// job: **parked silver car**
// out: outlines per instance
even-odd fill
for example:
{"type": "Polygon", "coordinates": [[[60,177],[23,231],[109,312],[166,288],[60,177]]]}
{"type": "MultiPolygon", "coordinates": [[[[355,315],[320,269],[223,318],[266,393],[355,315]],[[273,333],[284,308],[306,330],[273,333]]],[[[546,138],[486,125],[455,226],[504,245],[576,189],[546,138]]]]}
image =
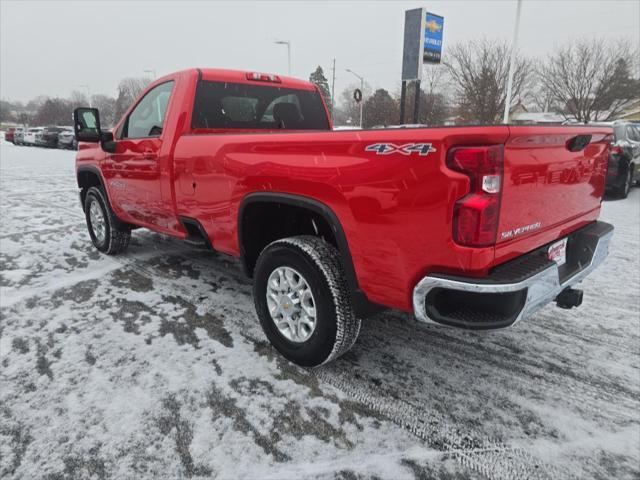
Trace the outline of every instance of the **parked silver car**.
{"type": "Polygon", "coordinates": [[[14,145],[24,145],[24,135],[26,131],[26,127],[16,127],[14,134],[14,142],[13,140],[14,145]]]}
{"type": "Polygon", "coordinates": [[[66,128],[58,134],[58,148],[67,149],[77,149],[77,143],[73,129],[66,129],[66,128]]]}

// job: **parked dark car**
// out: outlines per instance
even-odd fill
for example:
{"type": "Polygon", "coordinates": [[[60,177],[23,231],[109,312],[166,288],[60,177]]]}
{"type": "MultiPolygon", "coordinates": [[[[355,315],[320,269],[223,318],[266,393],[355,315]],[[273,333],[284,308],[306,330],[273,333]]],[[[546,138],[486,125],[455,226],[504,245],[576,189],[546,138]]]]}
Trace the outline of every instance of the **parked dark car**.
{"type": "Polygon", "coordinates": [[[58,145],[58,137],[59,133],[65,130],[63,127],[45,127],[42,132],[42,136],[36,139],[36,145],[52,148],[56,148],[58,145]]]}
{"type": "Polygon", "coordinates": [[[614,122],[613,126],[615,139],[611,147],[609,162],[607,173],[606,188],[607,192],[616,196],[623,198],[627,197],[631,188],[640,180],[640,125],[636,123],[626,122],[614,122]]]}
{"type": "Polygon", "coordinates": [[[58,134],[58,148],[67,149],[77,149],[77,142],[73,130],[69,129],[70,130],[64,129],[58,134]]]}

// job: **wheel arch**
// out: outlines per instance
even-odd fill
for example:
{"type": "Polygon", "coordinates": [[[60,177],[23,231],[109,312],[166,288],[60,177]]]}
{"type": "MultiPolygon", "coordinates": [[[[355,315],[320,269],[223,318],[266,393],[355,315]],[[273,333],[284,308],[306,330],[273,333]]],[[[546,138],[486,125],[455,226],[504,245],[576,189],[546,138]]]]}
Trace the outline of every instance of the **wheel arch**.
{"type": "Polygon", "coordinates": [[[339,218],[329,206],[317,200],[307,197],[293,194],[272,192],[257,192],[246,195],[242,200],[239,207],[237,220],[238,230],[238,242],[242,266],[246,274],[251,276],[255,262],[247,253],[246,248],[247,233],[245,226],[245,215],[249,206],[258,203],[292,206],[308,211],[322,218],[329,226],[334,237],[351,294],[354,308],[359,315],[365,316],[380,310],[379,306],[375,306],[369,302],[364,292],[360,289],[348,243],[339,218]]]}
{"type": "Polygon", "coordinates": [[[77,168],[76,172],[77,186],[81,189],[80,194],[81,205],[84,211],[85,205],[86,191],[93,186],[97,186],[101,187],[106,197],[107,201],[109,201],[108,194],[104,180],[100,171],[96,166],[82,166],[77,168]]]}

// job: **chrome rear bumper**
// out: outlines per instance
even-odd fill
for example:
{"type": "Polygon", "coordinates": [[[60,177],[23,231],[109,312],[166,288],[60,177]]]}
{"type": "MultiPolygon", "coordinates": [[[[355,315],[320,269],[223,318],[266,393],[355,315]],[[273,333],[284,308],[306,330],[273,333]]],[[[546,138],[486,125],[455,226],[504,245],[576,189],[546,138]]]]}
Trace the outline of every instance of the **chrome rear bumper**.
{"type": "Polygon", "coordinates": [[[480,280],[434,275],[424,277],[413,290],[413,305],[416,318],[420,321],[463,328],[482,329],[499,328],[511,325],[530,316],[545,305],[553,301],[563,290],[580,282],[603,262],[608,254],[609,244],[613,235],[613,227],[603,222],[597,222],[571,235],[578,239],[573,241],[591,256],[586,262],[584,252],[578,264],[578,270],[565,278],[561,278],[560,270],[556,263],[548,261],[530,275],[512,282],[488,278],[480,280]],[[486,315],[478,312],[479,318],[485,315],[480,321],[474,323],[472,311],[467,310],[459,321],[441,314],[430,302],[430,298],[435,298],[432,293],[446,291],[455,298],[457,292],[470,292],[475,299],[481,298],[484,293],[489,299],[488,303],[499,303],[503,298],[514,302],[513,312],[503,321],[497,322],[486,321],[486,315]],[[509,299],[509,294],[519,298],[509,299]]]}

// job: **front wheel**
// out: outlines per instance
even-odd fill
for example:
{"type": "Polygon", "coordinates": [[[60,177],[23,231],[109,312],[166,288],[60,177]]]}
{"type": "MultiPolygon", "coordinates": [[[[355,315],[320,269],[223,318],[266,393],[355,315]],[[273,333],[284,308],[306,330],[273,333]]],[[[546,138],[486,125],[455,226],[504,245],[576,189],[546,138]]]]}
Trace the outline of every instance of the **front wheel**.
{"type": "Polygon", "coordinates": [[[334,247],[320,238],[311,236],[297,236],[274,241],[263,250],[256,264],[253,290],[255,307],[262,327],[269,340],[284,357],[301,366],[314,367],[330,362],[348,351],[356,341],[360,328],[360,319],[356,317],[353,311],[350,294],[338,252],[334,247]]]}
{"type": "Polygon", "coordinates": [[[85,212],[86,222],[93,245],[100,251],[109,255],[117,254],[123,251],[128,247],[131,235],[131,230],[129,226],[121,222],[114,214],[103,191],[97,187],[91,187],[87,192],[85,199],[85,212]]]}

